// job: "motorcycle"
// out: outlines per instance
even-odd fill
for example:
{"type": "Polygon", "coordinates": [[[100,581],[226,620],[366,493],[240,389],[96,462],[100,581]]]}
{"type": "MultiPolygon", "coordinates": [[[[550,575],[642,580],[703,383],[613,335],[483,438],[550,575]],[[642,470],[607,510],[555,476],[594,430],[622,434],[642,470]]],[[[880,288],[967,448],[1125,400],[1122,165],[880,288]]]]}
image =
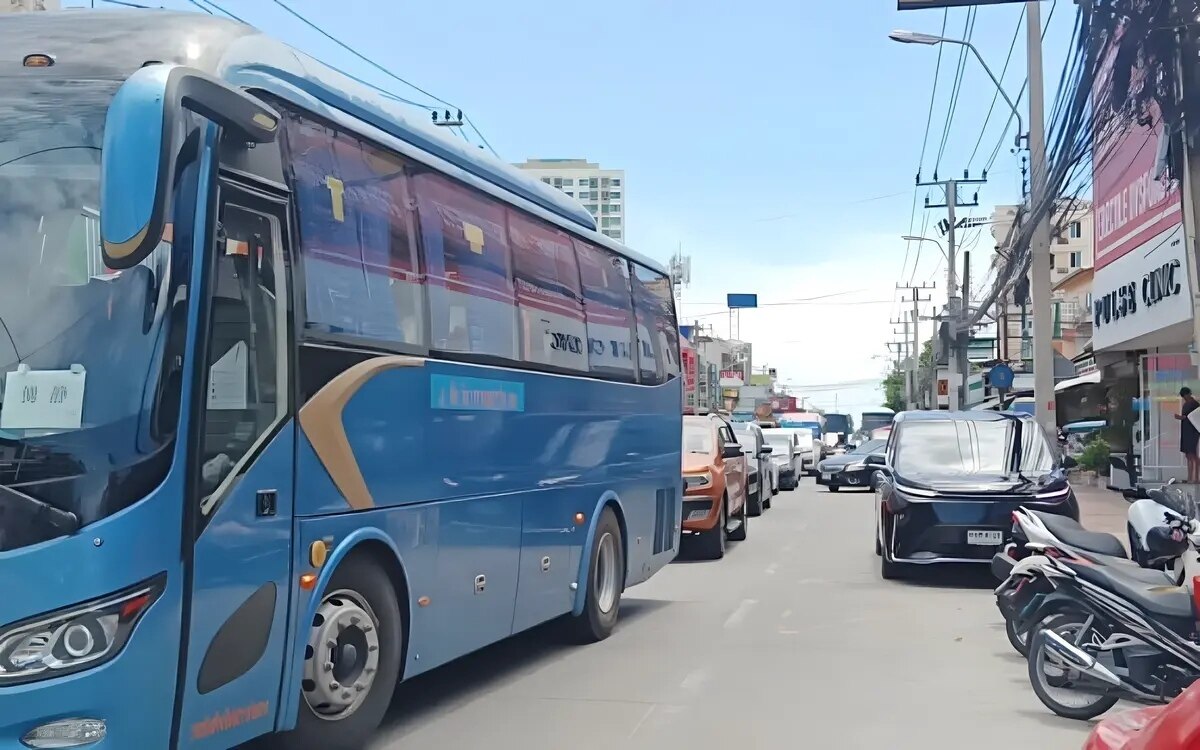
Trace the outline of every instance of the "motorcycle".
{"type": "Polygon", "coordinates": [[[1179,554],[1177,543],[1171,542],[1163,525],[1183,520],[1183,499],[1160,490],[1151,490],[1148,498],[1133,504],[1130,509],[1129,531],[1135,559],[1129,560],[1121,543],[1114,535],[1089,531],[1071,519],[1022,508],[1013,513],[1013,542],[993,558],[992,571],[1003,582],[995,589],[996,603],[1004,618],[1006,635],[1013,648],[1024,656],[1028,653],[1028,630],[1018,626],[1018,616],[1038,597],[1050,593],[1052,586],[1038,571],[1046,563],[1045,550],[1089,561],[1095,564],[1112,566],[1123,574],[1148,585],[1179,585],[1183,570],[1169,567],[1179,554]]]}
{"type": "Polygon", "coordinates": [[[1036,597],[1018,617],[1018,627],[1034,627],[1028,650],[1028,672],[1035,694],[1054,714],[1085,721],[1106,712],[1121,699],[1150,704],[1166,703],[1200,677],[1200,645],[1197,641],[1195,607],[1190,583],[1200,561],[1195,547],[1200,525],[1191,511],[1186,519],[1176,519],[1150,534],[1158,553],[1177,552],[1182,559],[1183,580],[1176,584],[1165,579],[1157,584],[1129,575],[1129,566],[1104,565],[1080,556],[1051,549],[1037,569],[1054,590],[1036,597]]]}

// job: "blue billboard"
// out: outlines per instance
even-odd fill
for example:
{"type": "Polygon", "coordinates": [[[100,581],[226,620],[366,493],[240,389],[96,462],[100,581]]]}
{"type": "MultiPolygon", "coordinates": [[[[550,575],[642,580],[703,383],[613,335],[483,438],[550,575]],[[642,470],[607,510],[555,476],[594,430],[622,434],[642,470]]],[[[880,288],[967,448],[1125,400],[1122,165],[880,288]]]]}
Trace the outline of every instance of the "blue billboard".
{"type": "Polygon", "coordinates": [[[731,293],[727,295],[727,307],[731,309],[740,308],[757,308],[757,294],[737,294],[731,293]]]}

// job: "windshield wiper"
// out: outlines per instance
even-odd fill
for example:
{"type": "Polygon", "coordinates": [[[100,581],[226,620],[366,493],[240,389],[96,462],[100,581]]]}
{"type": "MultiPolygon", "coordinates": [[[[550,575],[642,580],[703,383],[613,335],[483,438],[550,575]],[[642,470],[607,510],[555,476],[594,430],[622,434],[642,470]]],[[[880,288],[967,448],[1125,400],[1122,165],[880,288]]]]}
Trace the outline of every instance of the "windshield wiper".
{"type": "Polygon", "coordinates": [[[17,548],[76,533],[81,526],[78,516],[74,512],[65,511],[12,488],[0,484],[0,551],[17,548]]]}

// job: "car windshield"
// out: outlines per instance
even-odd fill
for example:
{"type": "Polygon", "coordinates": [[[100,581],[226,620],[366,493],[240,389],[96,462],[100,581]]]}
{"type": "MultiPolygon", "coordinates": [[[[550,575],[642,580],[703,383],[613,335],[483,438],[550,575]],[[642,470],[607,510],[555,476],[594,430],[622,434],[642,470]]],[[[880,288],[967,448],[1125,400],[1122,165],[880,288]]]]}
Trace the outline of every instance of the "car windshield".
{"type": "Polygon", "coordinates": [[[688,420],[683,424],[683,450],[688,453],[705,454],[710,454],[714,452],[713,430],[709,424],[702,422],[695,422],[688,420]]]}
{"type": "Polygon", "coordinates": [[[166,300],[169,296],[170,246],[164,242],[144,264],[120,273],[104,268],[99,251],[99,175],[103,125],[107,105],[118,85],[117,81],[0,77],[0,293],[0,489],[0,551],[48,538],[33,508],[75,515],[74,528],[107,516],[146,495],[166,474],[170,441],[178,413],[178,389],[160,384],[166,300]]]}
{"type": "Polygon", "coordinates": [[[858,446],[849,453],[854,454],[870,454],[880,452],[886,445],[887,440],[870,440],[858,446]]]}
{"type": "Polygon", "coordinates": [[[767,443],[774,447],[776,454],[781,450],[786,451],[790,449],[791,445],[791,435],[780,433],[765,432],[765,436],[767,443]]]}
{"type": "Polygon", "coordinates": [[[1013,439],[1015,432],[1015,420],[1005,419],[983,421],[954,419],[923,422],[918,421],[905,424],[899,436],[895,461],[896,470],[901,473],[926,473],[943,475],[968,474],[1008,474],[1012,465],[1013,439]]]}

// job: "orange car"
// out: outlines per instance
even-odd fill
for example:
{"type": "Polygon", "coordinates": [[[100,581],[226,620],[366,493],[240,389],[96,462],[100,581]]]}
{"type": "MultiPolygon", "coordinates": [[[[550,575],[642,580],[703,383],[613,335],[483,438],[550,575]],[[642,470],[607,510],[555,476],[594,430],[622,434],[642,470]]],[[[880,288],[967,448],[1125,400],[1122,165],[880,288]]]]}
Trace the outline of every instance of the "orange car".
{"type": "Polygon", "coordinates": [[[683,467],[684,490],[682,527],[685,534],[696,537],[701,555],[708,559],[720,559],[724,554],[727,540],[740,541],[746,539],[747,529],[746,500],[747,496],[746,459],[730,426],[720,417],[710,416],[684,416],[683,421],[683,467]]]}

